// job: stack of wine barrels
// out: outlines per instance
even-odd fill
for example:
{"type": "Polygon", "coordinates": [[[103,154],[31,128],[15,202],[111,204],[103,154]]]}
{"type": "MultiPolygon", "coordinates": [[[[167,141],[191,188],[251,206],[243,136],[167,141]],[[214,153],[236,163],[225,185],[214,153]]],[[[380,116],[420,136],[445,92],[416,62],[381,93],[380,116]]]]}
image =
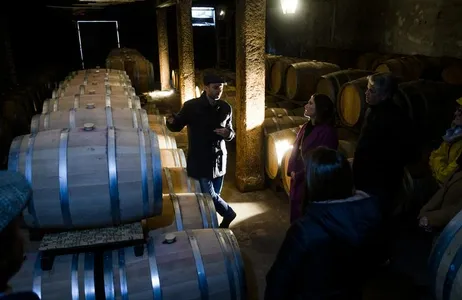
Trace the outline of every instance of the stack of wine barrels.
{"type": "Polygon", "coordinates": [[[143,255],[137,256],[133,246],[124,246],[103,252],[80,249],[74,254],[55,256],[51,270],[45,270],[40,266],[41,252],[29,252],[22,269],[10,282],[17,291],[32,290],[44,299],[69,297],[79,295],[83,298],[128,298],[134,295],[143,299],[153,295],[162,295],[163,299],[188,299],[192,295],[215,299],[234,294],[238,300],[245,297],[244,269],[237,240],[229,229],[218,229],[218,221],[212,197],[201,190],[200,182],[187,176],[184,151],[177,148],[175,139],[167,129],[163,115],[150,115],[138,105],[140,100],[120,89],[112,89],[110,94],[105,88],[97,88],[110,82],[112,87],[131,87],[125,71],[92,69],[70,73],[54,93],[55,97],[44,103],[43,113],[32,118],[29,134],[16,137],[11,143],[8,165],[9,170],[21,172],[32,186],[33,196],[24,212],[24,223],[30,229],[46,231],[57,230],[61,232],[112,227],[139,222],[146,233],[143,255]],[[87,90],[94,87],[95,93],[68,96],[72,91],[87,90]],[[110,274],[121,274],[119,279],[110,274]],[[102,266],[95,261],[105,261],[102,266]],[[207,286],[211,280],[215,284],[207,286]]]}
{"type": "Polygon", "coordinates": [[[140,94],[154,90],[154,77],[153,64],[148,60],[138,51],[134,49],[124,48],[116,48],[110,52],[106,60],[106,67],[118,70],[124,70],[133,83],[134,87],[139,95],[140,94]]]}
{"type": "Polygon", "coordinates": [[[430,256],[429,263],[430,277],[432,281],[432,285],[434,299],[438,300],[449,299],[462,299],[462,292],[460,287],[462,272],[461,263],[462,265],[462,249],[461,245],[462,237],[462,212],[459,212],[447,225],[441,233],[435,242],[430,256]]]}

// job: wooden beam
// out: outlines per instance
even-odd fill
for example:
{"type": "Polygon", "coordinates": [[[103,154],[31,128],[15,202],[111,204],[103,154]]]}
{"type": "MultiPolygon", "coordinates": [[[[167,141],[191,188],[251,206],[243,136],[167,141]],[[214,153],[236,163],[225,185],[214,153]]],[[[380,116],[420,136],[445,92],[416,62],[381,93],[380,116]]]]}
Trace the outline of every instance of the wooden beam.
{"type": "Polygon", "coordinates": [[[178,0],[157,0],[157,6],[155,7],[159,8],[163,8],[171,6],[178,4],[178,0]]]}

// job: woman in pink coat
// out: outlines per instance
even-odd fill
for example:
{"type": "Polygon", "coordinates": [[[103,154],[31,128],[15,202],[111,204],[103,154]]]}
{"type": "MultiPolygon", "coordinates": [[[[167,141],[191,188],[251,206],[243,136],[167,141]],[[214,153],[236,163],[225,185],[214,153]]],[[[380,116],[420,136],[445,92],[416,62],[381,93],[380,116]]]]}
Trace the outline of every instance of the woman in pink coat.
{"type": "Polygon", "coordinates": [[[309,151],[320,146],[324,146],[332,149],[337,150],[338,146],[338,139],[337,132],[333,125],[334,117],[334,107],[332,102],[328,96],[320,94],[314,94],[305,106],[305,110],[304,115],[311,119],[304,124],[298,133],[295,141],[293,147],[287,170],[288,176],[291,176],[291,183],[289,196],[290,202],[290,222],[292,223],[302,215],[301,208],[302,201],[305,196],[306,185],[305,174],[305,164],[304,159],[309,151]]]}

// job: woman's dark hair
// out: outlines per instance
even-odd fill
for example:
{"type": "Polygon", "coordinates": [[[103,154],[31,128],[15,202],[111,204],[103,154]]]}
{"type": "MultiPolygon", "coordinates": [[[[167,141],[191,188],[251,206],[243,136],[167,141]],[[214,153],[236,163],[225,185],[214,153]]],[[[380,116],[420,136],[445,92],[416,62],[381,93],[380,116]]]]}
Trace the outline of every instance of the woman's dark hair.
{"type": "Polygon", "coordinates": [[[315,124],[332,124],[334,119],[334,106],[332,100],[327,95],[314,93],[316,94],[313,94],[313,99],[315,104],[316,114],[315,120],[315,124]]]}
{"type": "MultiPolygon", "coordinates": [[[[337,151],[324,147],[318,147],[308,153],[306,162],[307,201],[312,202],[319,202],[323,201],[344,199],[352,196],[354,192],[354,184],[352,170],[348,161],[344,155],[337,151]]],[[[307,203],[304,203],[303,208],[305,208],[307,203]]]]}

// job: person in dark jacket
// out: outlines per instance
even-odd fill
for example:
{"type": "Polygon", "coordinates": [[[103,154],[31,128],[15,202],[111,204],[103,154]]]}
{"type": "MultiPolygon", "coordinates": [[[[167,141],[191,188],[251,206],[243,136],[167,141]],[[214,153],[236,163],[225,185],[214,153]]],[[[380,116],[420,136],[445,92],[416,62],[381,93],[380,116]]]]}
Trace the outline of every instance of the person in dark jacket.
{"type": "Polygon", "coordinates": [[[226,173],[227,156],[226,141],[231,141],[235,135],[232,125],[232,108],[228,103],[220,99],[223,90],[224,80],[216,75],[210,74],[204,75],[204,91],[200,97],[185,102],[179,113],[171,116],[167,118],[167,128],[174,132],[180,131],[186,126],[188,126],[188,134],[189,144],[187,162],[187,170],[188,176],[199,180],[203,192],[209,193],[213,199],[217,213],[223,217],[223,221],[220,225],[221,228],[228,228],[231,222],[236,218],[236,214],[232,208],[226,203],[220,195],[222,189],[224,177],[226,173]]]}
{"type": "Polygon", "coordinates": [[[31,194],[31,189],[26,179],[19,173],[8,171],[0,171],[0,300],[38,300],[39,298],[34,292],[30,291],[15,292],[15,286],[11,287],[7,284],[10,280],[20,269],[24,260],[24,252],[23,239],[20,230],[20,222],[21,214],[29,199],[31,194]]]}
{"type": "Polygon", "coordinates": [[[314,94],[305,106],[305,116],[311,118],[308,122],[304,124],[298,133],[292,149],[291,156],[289,160],[287,171],[291,178],[289,198],[290,200],[290,222],[292,223],[301,216],[301,206],[302,200],[305,196],[305,167],[304,158],[309,151],[320,146],[325,146],[337,150],[338,146],[338,137],[337,132],[333,125],[334,113],[334,107],[332,101],[328,96],[321,94],[314,94]]]}
{"type": "Polygon", "coordinates": [[[412,161],[413,154],[415,154],[412,127],[410,119],[394,101],[393,99],[398,87],[396,78],[388,73],[378,73],[368,77],[368,87],[366,93],[366,101],[368,106],[354,156],[353,171],[356,188],[375,195],[379,197],[383,206],[383,213],[388,216],[393,210],[393,201],[402,186],[402,181],[405,165],[412,161]]]}
{"type": "Polygon", "coordinates": [[[362,279],[369,274],[368,270],[374,266],[374,250],[377,245],[376,240],[381,221],[380,205],[377,198],[359,190],[355,190],[351,168],[349,162],[340,152],[324,147],[318,147],[307,155],[306,173],[308,200],[303,202],[303,216],[291,225],[276,258],[266,278],[265,300],[288,299],[295,300],[302,299],[345,300],[361,299],[361,293],[362,279]]]}

